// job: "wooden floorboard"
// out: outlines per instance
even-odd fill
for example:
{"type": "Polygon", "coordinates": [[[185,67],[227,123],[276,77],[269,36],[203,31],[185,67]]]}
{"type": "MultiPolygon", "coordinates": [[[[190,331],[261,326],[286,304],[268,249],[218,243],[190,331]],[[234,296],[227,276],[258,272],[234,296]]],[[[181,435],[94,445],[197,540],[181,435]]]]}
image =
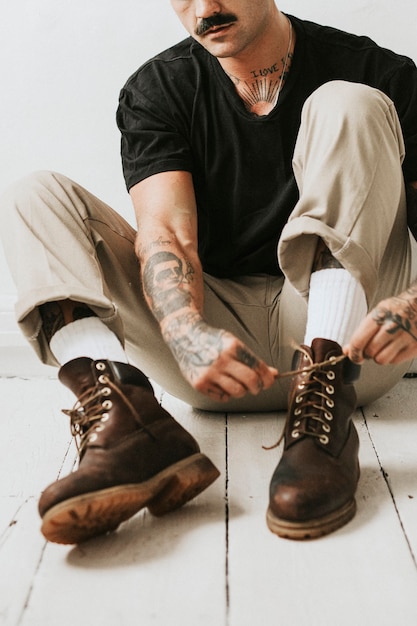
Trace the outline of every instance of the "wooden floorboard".
{"type": "Polygon", "coordinates": [[[362,477],[358,492],[358,514],[352,522],[334,534],[316,541],[298,543],[277,538],[266,529],[264,515],[267,504],[267,485],[279,455],[261,450],[262,442],[273,441],[278,429],[264,417],[258,420],[255,416],[234,422],[230,419],[229,432],[229,458],[236,462],[229,473],[229,493],[236,510],[231,516],[229,532],[230,592],[230,626],[248,626],[258,622],[268,624],[273,619],[288,626],[364,626],[368,624],[390,625],[394,623],[411,625],[417,623],[417,605],[415,598],[417,587],[417,572],[388,490],[360,412],[355,419],[360,434],[361,444],[362,477]]]}
{"type": "Polygon", "coordinates": [[[37,502],[41,490],[54,479],[71,471],[77,454],[70,440],[67,418],[59,411],[72,405],[73,398],[55,379],[0,379],[0,391],[5,409],[2,419],[0,490],[0,626],[88,626],[147,625],[164,626],[252,626],[257,623],[267,626],[374,626],[415,626],[417,622],[417,570],[414,556],[417,552],[417,425],[415,405],[417,380],[403,380],[390,394],[354,416],[360,437],[362,474],[357,496],[358,512],[354,520],[334,534],[317,541],[299,543],[279,539],[267,529],[265,521],[269,481],[282,450],[265,451],[263,447],[276,442],[284,423],[284,414],[232,415],[198,412],[156,388],[164,406],[197,438],[202,448],[221,470],[221,476],[211,487],[181,510],[159,519],[143,511],[121,527],[117,533],[72,548],[46,543],[40,535],[37,502]]]}
{"type": "Polygon", "coordinates": [[[409,543],[413,557],[417,562],[417,401],[417,378],[402,380],[391,392],[368,408],[364,410],[369,436],[395,507],[406,538],[409,543]]]}

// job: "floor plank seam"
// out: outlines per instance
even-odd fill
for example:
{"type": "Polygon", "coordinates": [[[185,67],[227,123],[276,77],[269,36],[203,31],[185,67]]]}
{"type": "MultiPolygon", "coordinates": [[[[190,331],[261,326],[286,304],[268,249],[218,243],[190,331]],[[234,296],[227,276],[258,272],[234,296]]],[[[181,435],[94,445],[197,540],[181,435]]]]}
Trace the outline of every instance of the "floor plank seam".
{"type": "Polygon", "coordinates": [[[25,617],[28,608],[30,603],[38,573],[41,567],[44,555],[48,543],[49,542],[45,541],[40,554],[37,564],[35,568],[33,577],[32,578],[32,582],[29,587],[28,591],[19,616],[16,622],[16,626],[21,626],[25,617]]]}
{"type": "MultiPolygon", "coordinates": [[[[19,515],[22,510],[28,503],[33,497],[29,496],[19,505],[12,516],[11,520],[8,524],[0,534],[0,551],[8,539],[9,536],[13,528],[18,522],[19,515]]],[[[12,498],[20,496],[9,496],[12,498]]]]}
{"type": "Polygon", "coordinates": [[[373,440],[364,411],[361,410],[366,430],[373,449],[383,478],[391,498],[399,523],[410,553],[413,562],[417,571],[417,559],[415,555],[400,513],[399,508],[398,508],[393,490],[389,481],[389,474],[385,470],[383,466],[379,455],[373,440]]]}

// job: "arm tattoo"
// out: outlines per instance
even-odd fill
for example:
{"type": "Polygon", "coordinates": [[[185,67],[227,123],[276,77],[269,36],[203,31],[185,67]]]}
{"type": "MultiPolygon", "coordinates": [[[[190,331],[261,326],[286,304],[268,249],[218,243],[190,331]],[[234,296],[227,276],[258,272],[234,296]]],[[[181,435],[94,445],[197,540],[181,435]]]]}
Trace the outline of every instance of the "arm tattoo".
{"type": "Polygon", "coordinates": [[[211,366],[219,357],[224,348],[224,344],[223,339],[224,331],[219,329],[214,329],[208,326],[197,313],[187,313],[173,318],[164,330],[164,339],[171,349],[181,369],[186,372],[193,378],[193,370],[196,368],[211,366]]]}
{"type": "MultiPolygon", "coordinates": [[[[224,330],[211,327],[206,324],[197,313],[187,313],[173,318],[164,330],[164,339],[172,351],[181,369],[192,382],[198,374],[198,369],[210,367],[218,360],[225,348],[224,336],[226,334],[224,330]]],[[[258,358],[243,346],[238,346],[235,359],[256,372],[260,364],[258,358]]],[[[263,385],[261,379],[258,380],[258,388],[262,391],[263,385]]]]}
{"type": "Polygon", "coordinates": [[[157,320],[161,321],[170,314],[190,305],[192,301],[192,296],[187,288],[193,279],[194,270],[190,262],[186,259],[182,260],[176,255],[171,252],[165,251],[161,251],[154,254],[150,257],[145,265],[143,272],[143,285],[145,293],[151,301],[151,308],[157,320]]]}

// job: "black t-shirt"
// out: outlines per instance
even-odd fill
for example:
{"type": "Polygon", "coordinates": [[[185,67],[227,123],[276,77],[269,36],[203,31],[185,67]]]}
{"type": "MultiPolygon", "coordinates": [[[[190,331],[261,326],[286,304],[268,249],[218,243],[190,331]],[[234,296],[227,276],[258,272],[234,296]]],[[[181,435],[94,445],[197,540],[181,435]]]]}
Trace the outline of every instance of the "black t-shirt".
{"type": "Polygon", "coordinates": [[[121,92],[117,120],[122,136],[122,160],[127,189],[145,178],[164,171],[184,170],[192,173],[198,208],[199,253],[204,271],[222,278],[259,273],[280,274],[276,249],[281,232],[299,197],[292,169],[292,158],[303,105],[308,96],[322,84],[336,79],[367,84],[387,93],[396,105],[405,138],[406,154],[403,170],[407,181],[417,180],[417,69],[411,60],[379,47],[368,38],[354,36],[339,30],[290,17],[298,37],[290,73],[275,109],[268,116],[256,117],[249,113],[217,60],[190,37],[147,62],[130,78],[121,92]]]}

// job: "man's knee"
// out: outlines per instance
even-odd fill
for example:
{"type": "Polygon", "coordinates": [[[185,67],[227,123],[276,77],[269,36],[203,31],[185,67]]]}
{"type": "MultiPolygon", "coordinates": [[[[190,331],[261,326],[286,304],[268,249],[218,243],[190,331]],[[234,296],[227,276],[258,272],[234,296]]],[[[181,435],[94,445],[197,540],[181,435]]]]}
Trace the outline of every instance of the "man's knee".
{"type": "Polygon", "coordinates": [[[56,227],[73,224],[74,218],[81,227],[83,223],[84,211],[83,213],[84,202],[80,200],[80,195],[78,186],[63,175],[52,171],[43,170],[32,173],[13,183],[0,198],[0,219],[2,223],[2,229],[4,236],[10,237],[11,231],[28,229],[35,234],[41,234],[45,229],[52,232],[53,223],[56,227]]]}
{"type": "Polygon", "coordinates": [[[46,170],[39,170],[31,173],[25,176],[11,184],[2,195],[0,199],[0,212],[2,220],[6,226],[10,216],[16,212],[21,214],[27,211],[32,211],[35,199],[45,197],[50,193],[50,191],[55,185],[60,184],[60,178],[65,179],[62,175],[46,170]]]}
{"type": "Polygon", "coordinates": [[[305,104],[305,109],[329,112],[333,111],[339,114],[342,112],[348,112],[350,117],[356,115],[363,121],[368,115],[382,114],[385,116],[387,112],[393,105],[392,101],[387,95],[375,88],[363,84],[339,80],[327,82],[318,88],[307,100],[305,104]]]}

